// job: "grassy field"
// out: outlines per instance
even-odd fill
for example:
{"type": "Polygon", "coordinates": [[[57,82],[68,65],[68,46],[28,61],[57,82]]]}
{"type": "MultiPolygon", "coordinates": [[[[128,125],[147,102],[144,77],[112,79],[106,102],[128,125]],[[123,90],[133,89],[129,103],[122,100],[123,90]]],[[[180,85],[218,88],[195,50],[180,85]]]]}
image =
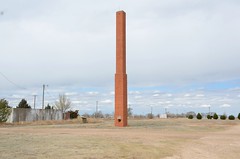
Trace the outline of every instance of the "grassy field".
{"type": "Polygon", "coordinates": [[[91,120],[91,123],[83,124],[77,120],[73,121],[55,122],[28,123],[9,125],[0,125],[0,158],[9,159],[13,158],[22,159],[39,159],[46,158],[50,159],[73,158],[93,159],[104,158],[120,158],[143,159],[173,158],[177,159],[184,158],[226,158],[237,159],[240,155],[240,120],[232,121],[208,120],[168,119],[157,119],[153,120],[129,120],[129,126],[125,128],[117,128],[113,126],[113,120],[91,120]]]}

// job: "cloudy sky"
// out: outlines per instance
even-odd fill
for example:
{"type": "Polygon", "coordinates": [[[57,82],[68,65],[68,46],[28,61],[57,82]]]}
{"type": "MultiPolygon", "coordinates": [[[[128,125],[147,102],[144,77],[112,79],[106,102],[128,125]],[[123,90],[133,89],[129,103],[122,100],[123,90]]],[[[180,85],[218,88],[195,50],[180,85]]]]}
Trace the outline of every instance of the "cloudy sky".
{"type": "Polygon", "coordinates": [[[208,108],[218,113],[237,114],[240,110],[240,30],[240,0],[234,0],[136,0],[106,0],[102,1],[64,0],[0,0],[0,53],[1,57],[0,68],[0,98],[6,98],[14,108],[24,97],[33,107],[33,94],[37,95],[36,107],[40,108],[42,104],[42,90],[43,84],[47,85],[45,93],[45,103],[54,104],[60,93],[64,93],[71,99],[74,109],[79,109],[81,113],[91,113],[95,111],[96,101],[98,101],[99,109],[105,113],[112,113],[114,109],[114,92],[115,56],[115,11],[124,10],[127,14],[127,63],[128,85],[128,101],[135,114],[148,114],[152,106],[154,114],[164,113],[165,109],[173,113],[180,113],[189,111],[208,112],[208,108]]]}

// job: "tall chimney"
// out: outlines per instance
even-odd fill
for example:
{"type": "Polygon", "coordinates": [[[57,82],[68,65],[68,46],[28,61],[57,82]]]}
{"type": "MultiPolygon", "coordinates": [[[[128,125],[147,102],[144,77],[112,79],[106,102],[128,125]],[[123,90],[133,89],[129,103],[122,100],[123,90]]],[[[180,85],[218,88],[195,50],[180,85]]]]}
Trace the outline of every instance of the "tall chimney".
{"type": "Polygon", "coordinates": [[[126,64],[126,13],[123,11],[120,11],[116,12],[116,65],[115,84],[115,126],[122,127],[124,127],[128,125],[127,120],[127,113],[128,115],[127,108],[127,83],[126,64]]]}

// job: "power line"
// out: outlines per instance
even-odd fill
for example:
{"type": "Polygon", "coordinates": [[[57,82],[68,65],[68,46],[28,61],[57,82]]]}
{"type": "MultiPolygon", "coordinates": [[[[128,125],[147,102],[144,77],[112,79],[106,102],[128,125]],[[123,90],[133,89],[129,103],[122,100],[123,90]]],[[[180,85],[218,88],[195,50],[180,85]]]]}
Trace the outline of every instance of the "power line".
{"type": "Polygon", "coordinates": [[[44,90],[51,99],[52,97],[52,100],[56,99],[56,97],[52,96],[47,89],[48,85],[46,85],[47,87],[46,86],[44,90]]]}
{"type": "Polygon", "coordinates": [[[48,91],[48,90],[45,89],[45,90],[49,97],[53,98],[57,98],[55,97],[53,97],[48,91]]]}
{"type": "Polygon", "coordinates": [[[26,88],[20,86],[14,82],[12,81],[5,75],[1,72],[0,71],[0,75],[6,80],[13,85],[21,89],[25,89],[26,91],[26,88]]]}

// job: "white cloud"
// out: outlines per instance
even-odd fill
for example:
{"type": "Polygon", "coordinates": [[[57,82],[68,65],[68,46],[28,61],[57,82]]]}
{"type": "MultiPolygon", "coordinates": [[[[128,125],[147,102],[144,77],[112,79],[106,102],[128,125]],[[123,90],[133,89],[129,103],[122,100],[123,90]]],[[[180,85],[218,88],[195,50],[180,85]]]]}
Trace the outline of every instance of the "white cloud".
{"type": "Polygon", "coordinates": [[[154,94],[153,97],[158,97],[160,95],[158,94],[154,94]]]}
{"type": "Polygon", "coordinates": [[[209,104],[204,104],[202,105],[201,106],[201,107],[206,108],[208,108],[212,106],[209,104]]]}
{"type": "Polygon", "coordinates": [[[202,94],[197,94],[196,97],[204,97],[206,95],[202,94]]]}
{"type": "Polygon", "coordinates": [[[137,99],[141,99],[143,97],[141,96],[136,96],[133,98],[137,99]]]}
{"type": "Polygon", "coordinates": [[[188,94],[185,94],[184,97],[190,97],[192,95],[188,94]]]}
{"type": "Polygon", "coordinates": [[[113,103],[112,100],[108,99],[104,100],[99,102],[102,102],[100,103],[107,104],[112,104],[113,103]]]}
{"type": "Polygon", "coordinates": [[[137,95],[142,93],[139,91],[129,91],[129,94],[132,95],[136,95],[137,93],[137,95]]]}
{"type": "Polygon", "coordinates": [[[90,95],[94,96],[99,94],[99,92],[87,92],[88,95],[90,95]]]}
{"type": "Polygon", "coordinates": [[[13,93],[12,98],[22,99],[26,96],[22,95],[18,95],[14,94],[13,93]]]}
{"type": "Polygon", "coordinates": [[[240,92],[240,87],[236,87],[234,88],[230,88],[229,91],[233,91],[240,92]]]}
{"type": "Polygon", "coordinates": [[[78,94],[77,92],[68,92],[64,94],[67,96],[74,96],[78,94]]]}
{"type": "Polygon", "coordinates": [[[224,104],[219,107],[223,108],[227,108],[232,106],[229,104],[224,104]]]}
{"type": "Polygon", "coordinates": [[[166,96],[170,97],[174,96],[172,94],[167,94],[166,96]]]}
{"type": "Polygon", "coordinates": [[[72,101],[73,104],[88,104],[88,101],[72,101]]]}

